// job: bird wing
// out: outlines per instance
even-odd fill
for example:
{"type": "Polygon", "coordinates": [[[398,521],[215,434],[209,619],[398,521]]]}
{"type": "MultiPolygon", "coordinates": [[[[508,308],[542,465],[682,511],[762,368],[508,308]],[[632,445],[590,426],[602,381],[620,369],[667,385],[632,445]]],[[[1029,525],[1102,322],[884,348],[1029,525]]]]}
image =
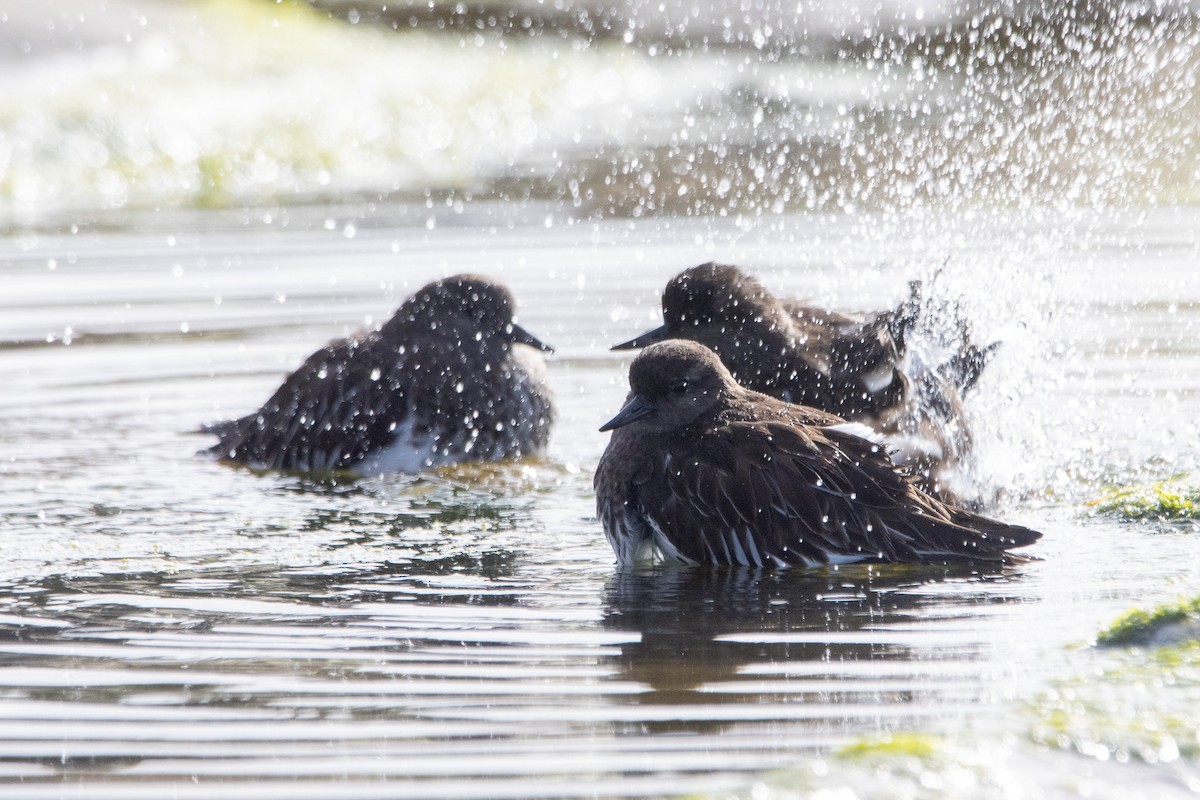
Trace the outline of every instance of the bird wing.
{"type": "Polygon", "coordinates": [[[907,382],[902,371],[900,349],[892,337],[891,313],[884,313],[855,317],[791,301],[786,304],[804,360],[825,375],[830,385],[828,407],[843,416],[880,415],[893,411],[907,400],[907,382]]]}
{"type": "Polygon", "coordinates": [[[338,341],[316,352],[292,373],[257,412],[237,420],[234,429],[222,431],[222,440],[210,450],[218,456],[270,468],[315,471],[347,468],[368,452],[391,443],[398,423],[406,412],[406,373],[397,366],[397,355],[391,348],[379,347],[373,334],[363,338],[338,341]]]}
{"type": "Polygon", "coordinates": [[[655,502],[642,504],[642,512],[684,558],[706,563],[741,564],[764,567],[845,563],[857,561],[1000,560],[1006,548],[1029,543],[1039,537],[1035,532],[950,509],[916,489],[908,477],[897,471],[880,445],[838,427],[806,427],[782,418],[770,421],[739,421],[713,427],[678,448],[666,448],[654,457],[638,478],[637,495],[655,502]]]}
{"type": "Polygon", "coordinates": [[[832,359],[832,343],[839,330],[845,326],[854,322],[850,317],[796,300],[787,299],[781,301],[788,314],[802,351],[804,360],[809,366],[827,376],[831,374],[835,366],[832,359]]]}

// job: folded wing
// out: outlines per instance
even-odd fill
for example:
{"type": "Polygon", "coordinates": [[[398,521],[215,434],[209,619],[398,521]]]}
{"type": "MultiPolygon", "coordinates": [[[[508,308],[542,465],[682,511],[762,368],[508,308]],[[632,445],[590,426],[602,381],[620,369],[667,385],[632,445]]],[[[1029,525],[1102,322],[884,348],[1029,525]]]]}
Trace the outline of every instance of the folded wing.
{"type": "Polygon", "coordinates": [[[1034,542],[1040,534],[949,507],[916,489],[909,477],[898,471],[880,445],[840,428],[797,426],[784,419],[772,421],[737,421],[716,428],[689,444],[690,463],[682,466],[669,449],[656,457],[642,475],[637,495],[661,499],[653,508],[647,504],[641,512],[683,558],[704,563],[741,564],[764,567],[805,566],[862,561],[1000,561],[1007,549],[1034,542]]]}

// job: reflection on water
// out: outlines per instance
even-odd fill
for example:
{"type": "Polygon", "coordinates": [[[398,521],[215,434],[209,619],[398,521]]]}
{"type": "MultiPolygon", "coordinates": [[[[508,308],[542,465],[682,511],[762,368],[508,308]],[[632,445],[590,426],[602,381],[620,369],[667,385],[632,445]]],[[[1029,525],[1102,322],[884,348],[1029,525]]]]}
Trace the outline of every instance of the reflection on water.
{"type": "Polygon", "coordinates": [[[1020,597],[960,570],[930,569],[764,575],[751,571],[664,570],[611,574],[592,568],[577,587],[533,582],[514,554],[496,550],[483,556],[317,571],[242,568],[88,577],[55,576],[4,586],[0,674],[4,694],[0,746],[34,797],[39,780],[89,781],[146,796],[188,776],[229,780],[227,797],[250,791],[237,782],[336,781],[352,797],[372,778],[398,781],[400,794],[422,796],[421,780],[446,777],[463,782],[455,796],[520,796],[549,779],[555,796],[590,795],[592,787],[571,787],[569,775],[590,772],[629,780],[628,795],[707,787],[720,775],[780,765],[799,748],[827,745],[855,732],[957,719],[979,700],[989,669],[979,644],[960,634],[940,636],[921,610],[936,605],[929,582],[961,581],[956,622],[970,624],[973,608],[1020,597]],[[495,781],[511,774],[527,782],[507,788],[495,781]]]}
{"type": "Polygon", "coordinates": [[[870,567],[850,569],[764,573],[753,570],[661,569],[619,572],[606,586],[605,627],[640,632],[639,641],[621,646],[622,675],[654,689],[638,701],[692,707],[694,712],[657,721],[650,729],[657,733],[693,730],[698,723],[693,709],[728,703],[739,707],[736,717],[702,726],[713,733],[754,716],[740,707],[748,703],[768,703],[761,719],[805,719],[831,740],[874,719],[876,725],[897,714],[915,718],[959,713],[973,695],[980,692],[979,675],[960,671],[978,658],[980,643],[961,633],[943,637],[898,633],[921,617],[930,585],[954,578],[964,584],[955,595],[969,620],[971,605],[1005,600],[982,584],[990,578],[1007,582],[1008,574],[980,575],[968,569],[940,567],[870,567]],[[791,679],[772,682],[760,679],[775,667],[791,679]],[[941,668],[944,661],[952,662],[948,678],[941,668]],[[906,665],[900,672],[879,662],[906,665]]]}

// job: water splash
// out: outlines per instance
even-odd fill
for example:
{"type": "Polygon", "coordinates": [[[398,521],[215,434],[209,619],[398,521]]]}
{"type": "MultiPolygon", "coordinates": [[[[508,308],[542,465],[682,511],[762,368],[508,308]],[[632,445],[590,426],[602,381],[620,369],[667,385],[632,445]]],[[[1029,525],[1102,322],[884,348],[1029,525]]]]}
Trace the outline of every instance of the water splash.
{"type": "Polygon", "coordinates": [[[539,12],[516,7],[472,15],[467,5],[387,20],[398,27],[344,24],[295,2],[271,5],[208,0],[186,7],[183,22],[126,46],[19,64],[0,80],[0,216],[30,222],[64,209],[197,206],[220,207],[353,196],[455,206],[472,199],[550,202],[566,217],[761,214],[781,212],[1001,208],[1026,210],[1145,206],[1195,199],[1199,23],[1193,13],[1167,6],[1145,15],[1133,7],[1089,14],[1074,6],[1043,12],[951,9],[926,20],[860,10],[838,25],[805,27],[805,18],[768,22],[775,10],[727,9],[728,25],[706,26],[693,19],[669,23],[633,12],[625,19],[585,12],[571,25],[552,9],[539,12]]]}

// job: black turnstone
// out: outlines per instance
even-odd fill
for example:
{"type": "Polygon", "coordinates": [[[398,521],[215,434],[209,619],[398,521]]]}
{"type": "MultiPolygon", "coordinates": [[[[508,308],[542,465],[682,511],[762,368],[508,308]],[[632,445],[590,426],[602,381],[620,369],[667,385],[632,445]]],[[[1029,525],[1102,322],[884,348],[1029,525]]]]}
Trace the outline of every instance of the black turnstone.
{"type": "Polygon", "coordinates": [[[921,286],[916,282],[910,285],[910,296],[893,310],[856,316],[776,297],[758,281],[735,266],[709,263],[683,271],[668,282],[662,298],[664,325],[611,349],[634,349],[671,338],[694,340],[714,351],[741,385],[782,400],[810,406],[865,425],[886,437],[894,458],[919,476],[926,487],[948,498],[953,496],[944,479],[960,467],[970,452],[971,440],[961,396],[974,384],[993,349],[974,347],[961,318],[953,356],[943,363],[914,369],[905,360],[909,332],[922,315],[921,286]]]}
{"type": "Polygon", "coordinates": [[[614,432],[594,475],[598,515],[619,562],[625,564],[653,557],[676,563],[739,565],[763,568],[806,567],[867,561],[908,562],[1000,562],[1009,549],[1033,543],[1041,534],[1027,528],[998,522],[941,501],[921,490],[910,475],[892,462],[879,440],[866,427],[813,408],[787,403],[741,387],[711,350],[691,341],[673,340],[649,346],[630,366],[630,394],[618,414],[599,430],[614,432]]]}
{"type": "Polygon", "coordinates": [[[256,413],[205,427],[221,441],[206,452],[255,468],[310,472],[349,471],[362,475],[419,471],[444,464],[470,460],[496,460],[538,453],[545,447],[555,414],[540,351],[552,350],[516,323],[514,299],[508,289],[491,278],[460,274],[428,284],[404,302],[380,329],[334,342],[311,355],[256,413]]]}

